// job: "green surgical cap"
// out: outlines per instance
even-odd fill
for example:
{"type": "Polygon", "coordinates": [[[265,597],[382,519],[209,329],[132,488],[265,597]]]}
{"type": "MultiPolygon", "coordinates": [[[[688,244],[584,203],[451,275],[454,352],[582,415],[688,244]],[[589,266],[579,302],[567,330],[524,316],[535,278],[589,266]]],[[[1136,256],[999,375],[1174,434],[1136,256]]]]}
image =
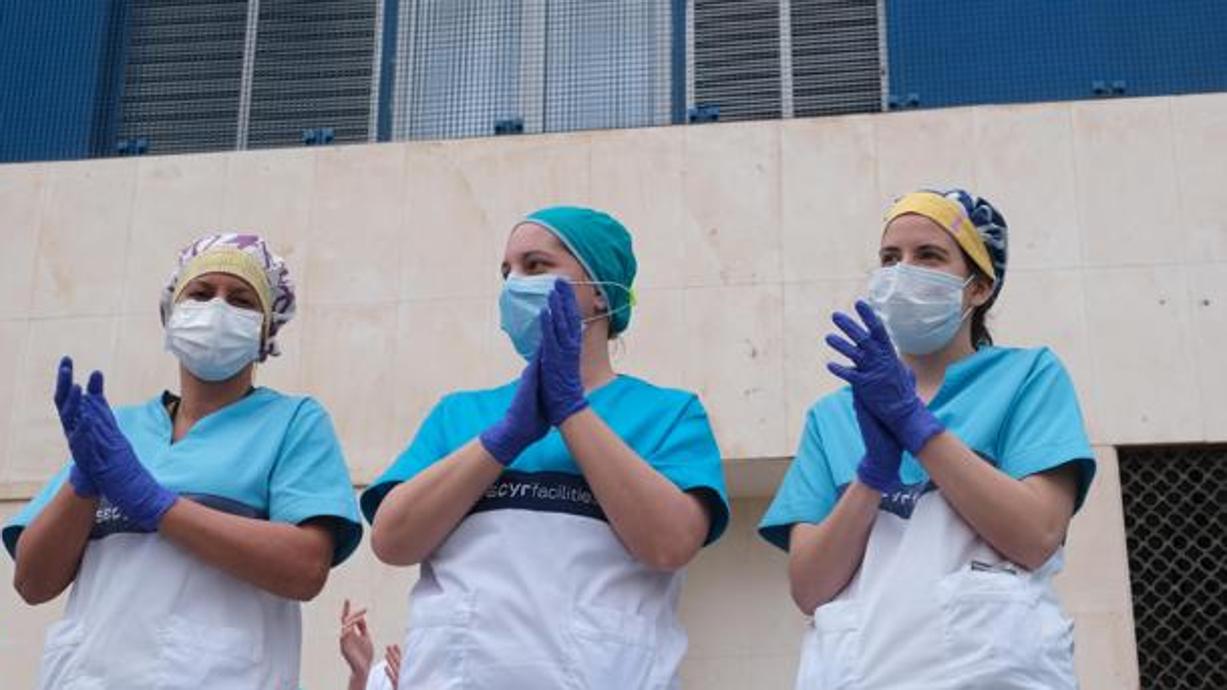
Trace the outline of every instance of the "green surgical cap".
{"type": "Polygon", "coordinates": [[[610,311],[610,335],[615,335],[627,329],[634,300],[631,288],[637,269],[630,233],[618,220],[603,212],[587,208],[571,206],[555,206],[537,210],[524,220],[542,226],[554,234],[579,261],[604,297],[610,311]]]}

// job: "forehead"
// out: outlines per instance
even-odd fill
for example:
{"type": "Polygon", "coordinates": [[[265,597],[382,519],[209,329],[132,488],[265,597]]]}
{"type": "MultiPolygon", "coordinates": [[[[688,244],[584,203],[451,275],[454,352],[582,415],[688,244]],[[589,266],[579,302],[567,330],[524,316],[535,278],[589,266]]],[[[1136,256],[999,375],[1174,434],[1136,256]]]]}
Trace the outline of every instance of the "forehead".
{"type": "Polygon", "coordinates": [[[526,222],[519,225],[513,230],[508,239],[506,250],[508,255],[524,254],[533,251],[544,251],[554,253],[565,251],[565,247],[553,233],[540,225],[530,222],[526,222]]]}
{"type": "Polygon", "coordinates": [[[188,285],[189,288],[193,286],[202,285],[206,285],[215,289],[224,289],[229,292],[246,291],[250,291],[254,292],[254,288],[244,280],[232,274],[217,272],[203,274],[193,279],[188,285]]]}
{"type": "Polygon", "coordinates": [[[953,251],[958,248],[957,243],[953,236],[934,221],[924,216],[912,213],[908,213],[893,219],[888,225],[882,237],[881,243],[882,247],[911,247],[925,245],[937,245],[953,251]]]}

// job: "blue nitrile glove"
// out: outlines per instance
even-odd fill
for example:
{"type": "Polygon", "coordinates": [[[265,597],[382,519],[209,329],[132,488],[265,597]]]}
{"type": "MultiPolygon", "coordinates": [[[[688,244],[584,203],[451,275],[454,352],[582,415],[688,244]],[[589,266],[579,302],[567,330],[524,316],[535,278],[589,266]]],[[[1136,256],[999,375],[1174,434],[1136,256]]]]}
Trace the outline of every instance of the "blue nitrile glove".
{"type": "Polygon", "coordinates": [[[898,489],[902,485],[899,473],[902,459],[902,448],[884,425],[869,412],[854,394],[853,407],[866,451],[857,468],[857,476],[860,482],[882,493],[889,493],[898,489]]]}
{"type": "Polygon", "coordinates": [[[505,466],[509,465],[530,445],[545,436],[549,429],[549,425],[544,416],[539,397],[540,363],[540,351],[522,372],[513,398],[507,411],[502,419],[481,433],[479,437],[480,442],[495,460],[505,466]]]}
{"type": "Polygon", "coordinates": [[[549,297],[548,308],[542,319],[541,371],[541,396],[546,418],[551,425],[558,426],[574,414],[586,408],[589,404],[584,392],[580,371],[580,358],[582,347],[582,324],[572,286],[566,280],[558,280],[549,297]]]}
{"type": "MultiPolygon", "coordinates": [[[[75,457],[80,454],[92,453],[92,447],[88,448],[90,441],[87,435],[80,435],[74,441],[74,432],[79,424],[81,409],[82,389],[73,382],[73,363],[71,357],[63,356],[58,367],[54,400],[65,437],[69,444],[71,454],[75,457]]],[[[84,498],[97,498],[99,491],[87,474],[83,472],[80,466],[74,461],[71,466],[68,480],[77,496],[84,498]]]]}
{"type": "Polygon", "coordinates": [[[151,531],[157,530],[162,518],[178,499],[178,495],[160,485],[141,463],[130,443],[119,428],[103,393],[103,378],[101,372],[93,372],[81,404],[82,410],[78,433],[87,432],[92,439],[95,453],[78,460],[85,471],[108,499],[130,520],[142,528],[151,531]]]}
{"type": "Polygon", "coordinates": [[[828,369],[835,375],[851,384],[854,393],[869,411],[886,426],[905,449],[916,456],[928,440],[944,431],[944,427],[917,396],[914,374],[898,357],[885,328],[873,310],[865,301],[857,300],[856,309],[866,327],[845,314],[836,311],[831,320],[851,339],[851,343],[835,333],[826,337],[827,344],[854,362],[852,368],[829,362],[828,369]]]}

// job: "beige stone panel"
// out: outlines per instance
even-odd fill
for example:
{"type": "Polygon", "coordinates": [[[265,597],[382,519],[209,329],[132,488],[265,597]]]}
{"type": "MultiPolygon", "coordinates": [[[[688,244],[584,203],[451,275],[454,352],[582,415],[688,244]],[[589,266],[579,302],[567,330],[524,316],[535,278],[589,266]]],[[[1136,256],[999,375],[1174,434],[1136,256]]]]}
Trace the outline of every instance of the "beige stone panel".
{"type": "Polygon", "coordinates": [[[879,210],[883,213],[898,196],[919,189],[945,189],[955,187],[976,190],[975,172],[972,161],[974,157],[967,154],[969,142],[973,141],[974,128],[971,108],[959,108],[887,113],[875,116],[879,210]]]}
{"type": "Polygon", "coordinates": [[[1093,392],[1094,373],[1089,342],[1083,272],[1072,270],[1020,270],[1007,273],[1006,282],[997,302],[989,313],[987,324],[996,344],[1008,347],[1049,347],[1064,364],[1075,384],[1087,429],[1093,442],[1103,435],[1101,417],[1093,392]]]}
{"type": "Polygon", "coordinates": [[[1140,686],[1136,647],[1132,621],[1117,613],[1089,614],[1077,617],[1075,631],[1075,666],[1081,690],[1137,690],[1140,686]]]}
{"type": "Polygon", "coordinates": [[[685,157],[685,134],[682,128],[646,128],[605,132],[593,137],[591,145],[591,190],[587,200],[591,206],[607,212],[622,222],[631,233],[638,264],[638,274],[633,285],[640,291],[660,287],[682,287],[685,276],[683,270],[689,248],[687,228],[689,221],[685,207],[679,202],[683,193],[683,173],[685,157]]]}
{"type": "Polygon", "coordinates": [[[1092,361],[1093,408],[1101,436],[1097,441],[1107,444],[1185,442],[1202,440],[1205,419],[1198,394],[1198,377],[1190,365],[1195,354],[1190,332],[1188,271],[1165,268],[1123,268],[1085,271],[1087,328],[1092,361]]]}
{"type": "Polygon", "coordinates": [[[971,156],[975,170],[976,187],[971,192],[989,200],[1004,216],[1010,229],[1009,270],[1076,267],[1082,260],[1077,201],[1077,188],[1074,171],[1072,118],[1067,104],[1042,104],[1037,105],[985,107],[974,110],[975,135],[974,150],[988,154],[971,156]]]}
{"type": "Polygon", "coordinates": [[[1067,610],[1077,617],[1086,614],[1116,614],[1132,616],[1132,600],[1128,572],[1128,558],[1117,455],[1114,447],[1095,447],[1097,466],[1096,476],[1083,506],[1072,520],[1066,544],[1064,570],[1056,577],[1055,584],[1067,610]]]}
{"type": "Polygon", "coordinates": [[[884,207],[880,207],[876,171],[874,116],[801,119],[781,123],[781,219],[783,279],[787,282],[806,282],[859,277],[875,265],[884,207]]]}
{"type": "Polygon", "coordinates": [[[142,313],[116,317],[116,346],[113,363],[107,373],[107,399],[114,405],[142,404],[165,390],[180,392],[178,359],[164,349],[164,331],[154,309],[150,308],[142,313]]]}
{"type": "Polygon", "coordinates": [[[160,293],[176,263],[179,251],[197,237],[219,232],[226,174],[227,155],[221,154],[139,158],[134,203],[126,257],[123,296],[123,314],[147,314],[156,309],[160,293]]]}
{"type": "MultiPolygon", "coordinates": [[[[798,662],[798,656],[794,653],[757,655],[730,655],[708,658],[689,656],[683,662],[681,673],[682,687],[706,690],[744,690],[750,688],[765,690],[785,690],[795,687],[798,662]]],[[[724,622],[727,631],[745,631],[737,626],[724,622]]]]}
{"type": "Polygon", "coordinates": [[[779,124],[774,121],[713,126],[694,126],[685,129],[685,154],[682,198],[671,202],[666,197],[660,203],[680,203],[686,211],[682,229],[685,245],[683,268],[686,286],[774,283],[781,279],[780,181],[779,124]]]}
{"type": "Polygon", "coordinates": [[[389,466],[399,453],[406,449],[429,413],[444,395],[457,391],[484,388],[494,384],[484,364],[488,331],[492,328],[489,301],[483,298],[409,302],[399,305],[398,330],[395,343],[394,404],[386,413],[393,416],[391,435],[392,453],[384,457],[367,459],[360,472],[364,481],[372,479],[389,466]]]}
{"type": "Polygon", "coordinates": [[[1224,153],[1227,149],[1227,92],[1184,96],[1171,99],[1177,180],[1178,185],[1181,223],[1185,231],[1191,235],[1191,255],[1201,260],[1227,261],[1227,216],[1223,212],[1223,191],[1227,178],[1227,166],[1224,162],[1224,153]]]}
{"type": "Polygon", "coordinates": [[[382,467],[393,451],[393,415],[397,394],[394,386],[397,309],[395,304],[373,304],[369,305],[310,305],[302,316],[303,392],[318,399],[330,414],[353,478],[357,483],[369,476],[373,467],[382,467]]]}
{"type": "Polygon", "coordinates": [[[16,383],[22,372],[23,358],[28,338],[29,323],[23,320],[1,320],[0,325],[0,400],[0,486],[6,482],[7,459],[11,456],[9,444],[12,435],[11,428],[15,414],[16,383]]]}
{"type": "Polygon", "coordinates": [[[445,143],[414,143],[403,147],[406,158],[406,175],[402,194],[406,205],[401,238],[401,300],[489,297],[495,294],[500,284],[500,263],[496,258],[496,242],[498,251],[515,216],[497,220],[486,218],[470,177],[472,170],[456,158],[457,148],[445,143]]]}
{"type": "Polygon", "coordinates": [[[398,273],[402,240],[405,156],[402,147],[394,145],[357,145],[326,148],[317,152],[307,235],[308,250],[304,267],[297,269],[305,275],[305,288],[298,298],[313,305],[371,304],[394,301],[399,297],[398,273]]]}
{"type": "Polygon", "coordinates": [[[366,618],[377,661],[382,658],[386,645],[403,644],[406,621],[408,587],[417,579],[417,568],[395,568],[379,563],[369,547],[369,525],[362,542],[346,562],[333,569],[323,593],[303,607],[303,630],[302,685],[306,688],[344,688],[348,677],[348,667],[339,652],[340,617],[345,598],[351,600],[351,611],[367,608],[366,618]]]}
{"type": "Polygon", "coordinates": [[[136,179],[137,159],[105,159],[48,165],[48,184],[41,220],[30,315],[41,317],[92,316],[116,313],[120,309],[125,269],[129,252],[128,237],[136,179]]]}
{"type": "MultiPolygon", "coordinates": [[[[682,622],[690,638],[687,667],[689,673],[702,660],[797,652],[805,627],[805,618],[791,600],[787,575],[787,554],[758,537],[756,526],[770,501],[761,499],[734,500],[729,528],[721,540],[704,549],[688,569],[680,610],[682,622]]],[[[788,675],[795,673],[795,665],[788,675]]]]}
{"type": "Polygon", "coordinates": [[[633,312],[629,328],[609,346],[615,371],[638,377],[659,386],[672,387],[684,387],[683,371],[690,356],[685,314],[685,289],[645,289],[638,294],[638,303],[633,312]]]}
{"type": "Polygon", "coordinates": [[[1224,398],[1224,388],[1227,384],[1227,323],[1227,261],[1185,267],[1190,282],[1190,333],[1193,355],[1192,364],[1200,390],[1200,409],[1205,423],[1204,440],[1211,442],[1227,442],[1227,402],[1224,398]]]}
{"type": "MultiPolygon", "coordinates": [[[[46,628],[61,618],[68,598],[67,591],[50,602],[35,606],[26,604],[11,585],[13,578],[13,561],[5,551],[0,557],[0,620],[5,622],[0,627],[0,667],[3,671],[3,683],[6,688],[34,688],[36,681],[44,645],[46,628]]],[[[5,522],[25,506],[23,501],[0,501],[0,524],[5,522]]]]}
{"type": "Polygon", "coordinates": [[[791,456],[798,446],[808,410],[819,399],[841,388],[846,384],[827,370],[826,365],[831,362],[844,363],[846,359],[830,348],[825,342],[825,336],[838,331],[830,319],[834,311],[839,310],[851,313],[856,299],[864,293],[868,278],[854,278],[846,280],[786,284],[784,290],[784,336],[785,340],[784,371],[786,397],[787,435],[786,454],[791,456]]]}
{"type": "Polygon", "coordinates": [[[306,148],[236,152],[227,156],[226,174],[221,227],[228,231],[255,233],[265,238],[272,250],[284,259],[301,298],[307,288],[306,281],[308,227],[313,196],[313,184],[315,173],[316,149],[306,148]]]}
{"type": "Polygon", "coordinates": [[[1124,99],[1093,102],[1079,102],[1072,105],[1075,159],[1080,226],[1082,230],[1084,264],[1090,266],[1111,266],[1178,263],[1193,258],[1190,232],[1182,226],[1174,160],[1170,98],[1124,99]]]}
{"type": "Polygon", "coordinates": [[[20,318],[29,314],[31,304],[36,251],[44,196],[47,189],[47,166],[40,164],[0,164],[0,226],[4,233],[6,268],[0,275],[0,319],[20,318]]]}
{"type": "MultiPolygon", "coordinates": [[[[440,163],[440,174],[459,178],[451,182],[463,195],[457,206],[462,209],[457,215],[466,223],[480,223],[492,239],[491,243],[470,248],[475,257],[463,261],[475,261],[465,270],[480,273],[493,283],[483,283],[479,295],[500,284],[499,269],[504,257],[506,241],[513,227],[526,215],[542,207],[560,204],[586,205],[589,192],[590,135],[585,133],[572,134],[474,139],[432,144],[407,144],[412,147],[438,147],[444,160],[440,163]],[[491,251],[488,258],[477,257],[478,252],[491,251]]],[[[405,213],[412,220],[419,209],[409,208],[405,213]]],[[[445,221],[453,215],[450,211],[442,216],[445,221]]]]}
{"type": "Polygon", "coordinates": [[[697,393],[707,408],[724,458],[742,458],[782,456],[791,450],[785,436],[786,425],[783,380],[783,299],[781,286],[762,286],[688,288],[684,295],[688,356],[683,371],[684,387],[697,393]]]}
{"type": "Polygon", "coordinates": [[[74,358],[75,379],[83,386],[92,370],[112,371],[115,342],[116,321],[111,318],[88,317],[80,318],[33,320],[30,324],[23,362],[16,384],[6,479],[11,482],[41,484],[58,471],[69,455],[52,399],[58,362],[63,354],[70,354],[74,358]]]}

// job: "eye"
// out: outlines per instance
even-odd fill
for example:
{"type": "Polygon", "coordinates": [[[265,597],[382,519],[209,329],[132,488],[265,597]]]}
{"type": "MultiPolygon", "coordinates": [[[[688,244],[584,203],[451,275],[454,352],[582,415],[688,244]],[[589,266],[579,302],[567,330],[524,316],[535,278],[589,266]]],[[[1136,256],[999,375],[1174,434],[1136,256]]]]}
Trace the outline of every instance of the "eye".
{"type": "Polygon", "coordinates": [[[233,306],[240,308],[253,310],[256,308],[254,300],[246,296],[230,296],[227,301],[233,306]]]}
{"type": "Polygon", "coordinates": [[[880,265],[884,267],[891,266],[899,262],[899,253],[894,251],[880,253],[880,265]]]}

